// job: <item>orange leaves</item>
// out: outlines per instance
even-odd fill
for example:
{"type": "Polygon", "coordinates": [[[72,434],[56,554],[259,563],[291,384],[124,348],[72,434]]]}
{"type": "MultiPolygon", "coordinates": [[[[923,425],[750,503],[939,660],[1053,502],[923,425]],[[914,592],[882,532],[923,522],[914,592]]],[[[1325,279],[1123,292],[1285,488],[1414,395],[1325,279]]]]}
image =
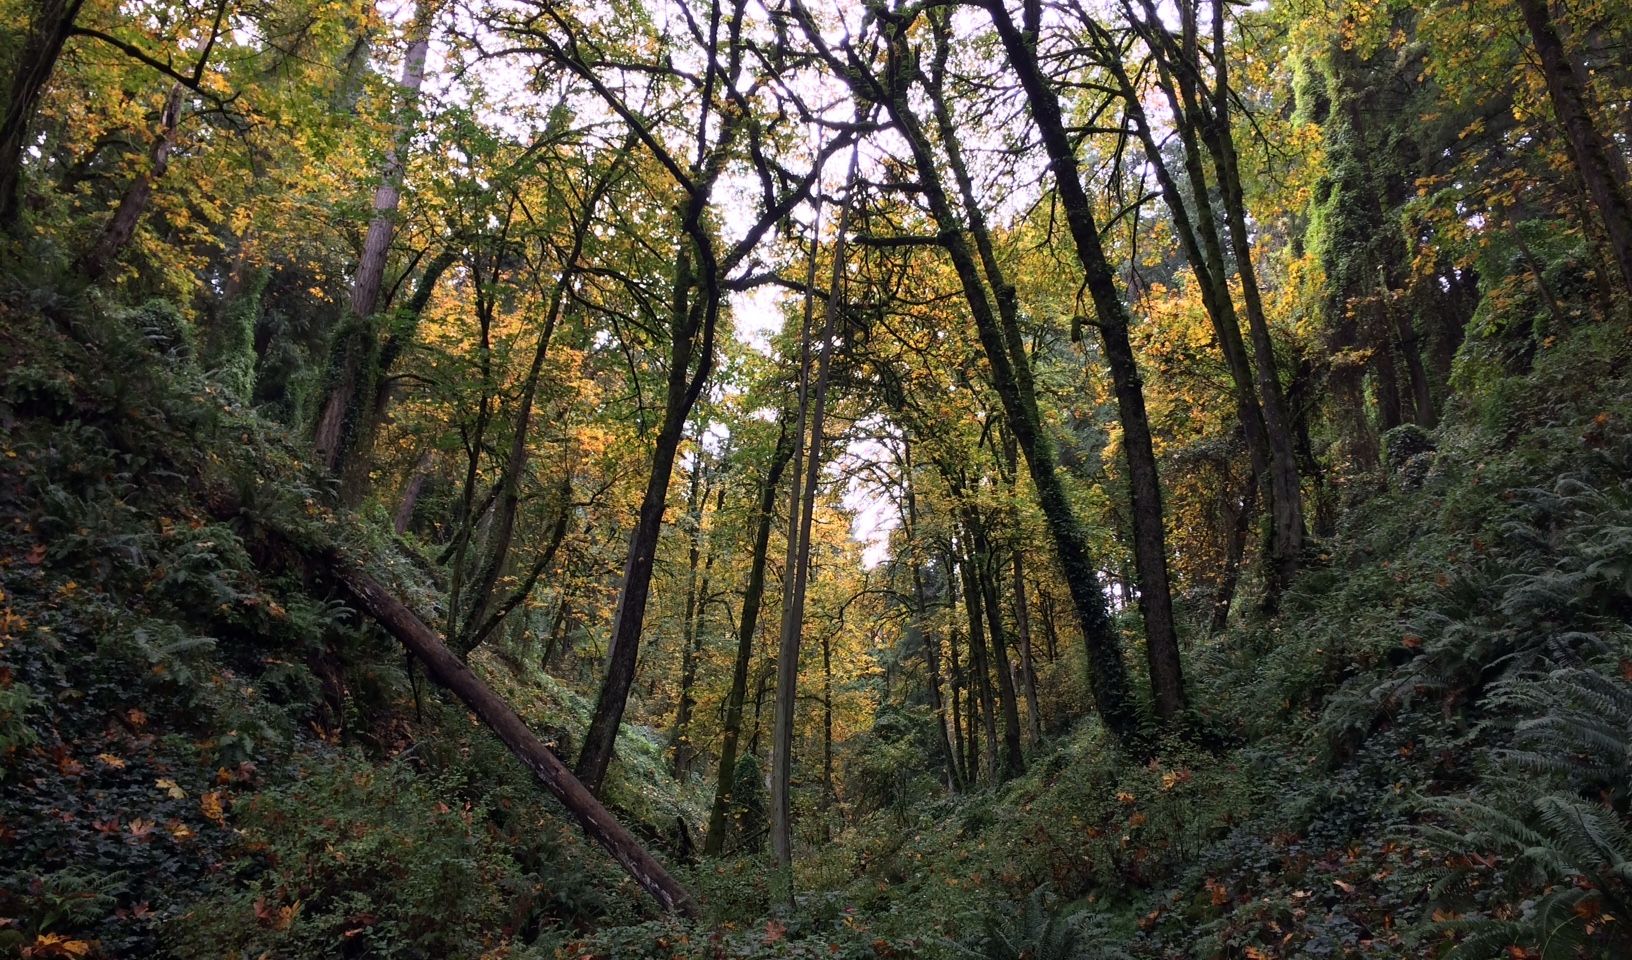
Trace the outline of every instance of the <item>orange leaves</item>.
{"type": "Polygon", "coordinates": [[[22,957],[31,959],[36,958],[65,958],[84,957],[90,954],[94,946],[93,942],[76,939],[72,939],[60,934],[46,933],[39,935],[31,945],[23,948],[22,957]]]}
{"type": "Polygon", "coordinates": [[[145,841],[153,832],[157,825],[154,821],[134,817],[130,822],[127,828],[130,834],[130,842],[138,842],[145,841]]]}
{"type": "Polygon", "coordinates": [[[1190,782],[1194,776],[1188,768],[1181,768],[1176,770],[1164,772],[1161,778],[1161,786],[1164,791],[1170,791],[1181,785],[1190,782]]]}
{"type": "Polygon", "coordinates": [[[300,913],[302,901],[298,900],[289,905],[279,906],[268,904],[264,897],[256,900],[253,906],[255,916],[258,923],[277,931],[287,930],[300,913]]]}
{"type": "Polygon", "coordinates": [[[225,808],[224,795],[222,791],[209,791],[200,797],[200,806],[202,815],[209,821],[218,825],[225,825],[225,808]]]}

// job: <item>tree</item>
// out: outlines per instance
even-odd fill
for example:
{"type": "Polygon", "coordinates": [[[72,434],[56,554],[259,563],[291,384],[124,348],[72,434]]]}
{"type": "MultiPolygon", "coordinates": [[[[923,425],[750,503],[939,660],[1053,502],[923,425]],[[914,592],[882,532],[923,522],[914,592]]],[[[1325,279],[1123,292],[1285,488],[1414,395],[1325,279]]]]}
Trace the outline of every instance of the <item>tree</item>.
{"type": "MultiPolygon", "coordinates": [[[[413,121],[424,79],[436,6],[428,0],[416,4],[408,33],[391,140],[387,145],[372,203],[373,212],[354,274],[348,303],[349,315],[345,325],[335,332],[327,390],[313,436],[316,452],[327,469],[338,474],[347,467],[346,457],[360,427],[359,399],[372,397],[372,380],[377,374],[379,340],[373,325],[396,224],[413,121]]],[[[360,481],[353,480],[348,501],[356,503],[360,481]]]]}
{"type": "Polygon", "coordinates": [[[877,75],[853,39],[837,50],[830,48],[802,4],[795,4],[807,36],[839,75],[845,76],[854,92],[886,110],[907,144],[922,192],[938,231],[937,238],[957,272],[1012,433],[1026,460],[1058,557],[1071,590],[1075,610],[1087,646],[1096,705],[1105,724],[1117,737],[1127,740],[1136,736],[1138,721],[1129,693],[1120,642],[1112,629],[1086,537],[1058,478],[1053,444],[1041,424],[1033,388],[1029,358],[1017,336],[1000,321],[973,252],[945,188],[928,136],[908,97],[916,59],[908,47],[905,21],[880,23],[881,36],[871,41],[881,48],[885,72],[877,75]]]}
{"type": "Polygon", "coordinates": [[[1575,61],[1567,53],[1551,15],[1548,0],[1516,0],[1542,68],[1552,108],[1564,130],[1571,159],[1598,213],[1623,284],[1632,291],[1632,204],[1625,179],[1625,163],[1621,153],[1604,138],[1593,119],[1589,96],[1575,61]]]}

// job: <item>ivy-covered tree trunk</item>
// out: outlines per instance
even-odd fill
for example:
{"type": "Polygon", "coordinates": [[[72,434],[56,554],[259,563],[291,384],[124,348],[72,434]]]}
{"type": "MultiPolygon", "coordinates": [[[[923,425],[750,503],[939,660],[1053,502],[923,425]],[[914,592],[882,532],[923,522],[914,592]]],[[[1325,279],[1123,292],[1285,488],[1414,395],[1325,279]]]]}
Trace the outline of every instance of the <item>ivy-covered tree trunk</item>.
{"type": "Polygon", "coordinates": [[[396,225],[413,116],[423,83],[430,41],[431,8],[423,2],[416,9],[398,87],[397,119],[392,137],[385,151],[379,183],[373,196],[373,212],[353,279],[346,322],[335,334],[325,396],[312,438],[320,461],[332,473],[341,472],[358,418],[358,398],[370,395],[378,361],[376,335],[373,322],[396,225]]]}
{"type": "MultiPolygon", "coordinates": [[[[1067,131],[1058,96],[1041,71],[1035,47],[1035,36],[1022,34],[1001,2],[987,5],[1008,60],[1024,91],[1029,110],[1049,158],[1054,184],[1096,314],[1095,322],[1112,376],[1130,488],[1134,555],[1139,577],[1139,605],[1145,624],[1147,658],[1157,714],[1164,721],[1173,721],[1184,710],[1185,700],[1181,661],[1171,600],[1162,497],[1140,375],[1128,334],[1129,320],[1101,241],[1091,202],[1083,186],[1075,151],[1067,131]]],[[[1011,342],[1010,350],[1019,353],[1019,345],[1011,342]]]]}

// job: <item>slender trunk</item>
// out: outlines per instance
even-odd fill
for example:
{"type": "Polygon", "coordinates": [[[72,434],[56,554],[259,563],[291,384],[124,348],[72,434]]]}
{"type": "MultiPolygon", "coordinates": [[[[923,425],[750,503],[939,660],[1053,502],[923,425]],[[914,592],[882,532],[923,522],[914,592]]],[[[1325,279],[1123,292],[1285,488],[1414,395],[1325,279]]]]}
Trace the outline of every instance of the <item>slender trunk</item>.
{"type": "MultiPolygon", "coordinates": [[[[700,462],[693,469],[693,485],[691,510],[693,518],[692,540],[688,550],[688,585],[685,611],[681,682],[675,720],[670,739],[674,777],[681,778],[689,771],[695,753],[689,738],[689,724],[695,708],[695,680],[701,649],[702,623],[710,587],[710,577],[715,555],[712,550],[704,551],[703,523],[706,492],[698,489],[703,471],[700,462]]],[[[723,507],[725,489],[722,484],[717,493],[714,511],[717,516],[723,507]]],[[[700,460],[702,454],[700,442],[697,456],[700,460]]]]}
{"type": "Polygon", "coordinates": [[[936,741],[945,769],[948,792],[959,790],[959,777],[947,728],[947,710],[943,699],[940,660],[940,640],[923,629],[923,622],[927,615],[927,601],[917,543],[918,524],[914,474],[910,444],[903,440],[903,473],[905,480],[905,509],[904,514],[906,541],[914,551],[910,561],[913,590],[913,619],[909,629],[923,646],[925,656],[931,707],[934,714],[937,733],[936,741]]]}
{"type": "Polygon", "coordinates": [[[822,638],[823,690],[823,738],[821,820],[824,841],[831,841],[831,808],[836,797],[834,783],[833,719],[831,632],[824,632],[822,638]]]}
{"type": "Polygon", "coordinates": [[[1615,171],[1615,147],[1598,129],[1593,118],[1588,93],[1575,66],[1565,50],[1546,0],[1517,0],[1538,55],[1555,115],[1564,129],[1571,159],[1598,213],[1624,286],[1632,291],[1632,205],[1626,185],[1615,171]]]}
{"type": "MultiPolygon", "coordinates": [[[[959,562],[963,586],[970,642],[970,670],[973,675],[972,692],[978,692],[978,713],[985,749],[984,779],[991,785],[998,781],[997,710],[991,678],[991,662],[986,641],[984,606],[985,594],[976,565],[973,546],[969,544],[959,562]]],[[[971,730],[971,749],[974,743],[972,723],[971,730]]]]}
{"type": "Polygon", "coordinates": [[[1226,625],[1238,583],[1245,549],[1252,526],[1252,521],[1256,508],[1256,497],[1260,482],[1256,475],[1249,476],[1238,498],[1238,504],[1232,513],[1226,559],[1220,582],[1214,598],[1209,624],[1209,634],[1218,634],[1226,625]]]}
{"type": "Polygon", "coordinates": [[[794,441],[783,419],[782,430],[760,489],[755,532],[748,580],[745,588],[730,690],[727,695],[715,792],[703,848],[704,855],[716,856],[723,852],[727,814],[732,800],[731,785],[736,764],[753,642],[762,604],[768,552],[777,487],[794,449],[794,441]]]}
{"type": "Polygon", "coordinates": [[[183,99],[183,86],[178,83],[172,85],[161,113],[159,129],[151,151],[149,169],[139,173],[124,193],[114,213],[93,245],[79,258],[78,271],[84,278],[93,282],[100,279],[129,242],[150,203],[155,182],[165,175],[176,137],[183,99]]]}
{"type": "Polygon", "coordinates": [[[999,578],[988,539],[983,530],[977,533],[977,549],[981,557],[975,572],[982,588],[993,665],[998,679],[998,700],[1004,721],[1001,777],[1005,780],[1020,776],[1024,768],[1017,694],[1008,650],[1009,646],[999,598],[999,578]]]}
{"type": "Polygon", "coordinates": [[[656,440],[651,468],[635,528],[631,533],[619,601],[615,612],[605,675],[577,765],[579,776],[594,790],[599,792],[611,761],[616,737],[633,682],[669,482],[686,422],[709,377],[714,361],[714,344],[721,294],[709,237],[696,226],[709,197],[706,188],[695,189],[686,218],[687,238],[681,242],[673,286],[670,322],[671,339],[664,419],[656,440]],[[693,255],[697,257],[700,270],[694,274],[693,255]]]}
{"type": "Polygon", "coordinates": [[[1215,73],[1211,146],[1224,203],[1237,272],[1241,282],[1270,451],[1270,482],[1274,495],[1271,511],[1274,550],[1272,583],[1269,598],[1271,605],[1289,582],[1301,562],[1306,528],[1303,514],[1301,485],[1285,393],[1280,381],[1274,347],[1259,287],[1250,236],[1246,223],[1246,203],[1230,118],[1231,92],[1229,86],[1225,23],[1225,2],[1213,0],[1213,57],[1215,73]]]}
{"type": "Polygon", "coordinates": [[[1034,747],[1042,742],[1043,734],[1033,651],[1030,615],[1021,550],[1015,547],[1012,552],[1012,569],[1014,581],[1014,601],[1017,643],[1020,651],[1021,674],[1028,714],[1029,726],[1034,747]]]}
{"type": "Polygon", "coordinates": [[[556,665],[561,654],[565,650],[564,641],[571,623],[571,596],[563,595],[560,599],[555,617],[552,621],[545,647],[540,660],[541,666],[545,672],[550,672],[556,665]]]}
{"type": "MultiPolygon", "coordinates": [[[[810,429],[802,481],[795,472],[794,492],[801,496],[790,500],[790,539],[784,571],[784,603],[779,644],[771,777],[771,835],[773,852],[788,904],[793,903],[791,802],[789,792],[792,761],[792,739],[798,676],[798,665],[809,563],[810,539],[824,438],[826,401],[837,320],[841,301],[846,239],[859,166],[859,148],[852,150],[843,203],[838,217],[814,392],[810,399],[810,429]]],[[[802,447],[805,401],[801,398],[800,428],[795,438],[802,447]]],[[[802,348],[808,362],[810,343],[807,330],[802,348]]],[[[813,234],[813,252],[819,244],[819,234],[813,234]]]]}
{"type": "MultiPolygon", "coordinates": [[[[964,747],[963,720],[960,692],[964,686],[963,672],[958,649],[958,632],[953,626],[948,633],[948,649],[950,661],[950,679],[949,696],[951,713],[950,720],[950,742],[954,753],[953,762],[956,772],[956,779],[961,786],[972,786],[975,778],[964,747]]],[[[949,606],[955,603],[955,598],[949,595],[953,589],[951,581],[953,567],[949,562],[946,567],[948,574],[949,606]]]]}
{"type": "Polygon", "coordinates": [[[611,760],[616,738],[635,673],[643,618],[650,590],[657,543],[659,539],[668,485],[682,438],[689,406],[682,406],[671,381],[671,395],[656,443],[650,472],[635,525],[630,536],[622,580],[623,584],[613,621],[605,676],[576,766],[579,778],[593,791],[599,793],[611,760]]]}
{"type": "Polygon", "coordinates": [[[21,208],[20,195],[23,157],[28,141],[28,128],[83,4],[83,0],[39,0],[29,32],[17,59],[4,117],[0,122],[0,228],[14,234],[20,221],[21,208]]]}
{"type": "Polygon", "coordinates": [[[341,471],[357,416],[356,403],[372,376],[377,346],[372,322],[395,230],[413,114],[424,79],[431,24],[431,9],[423,2],[417,7],[399,83],[396,125],[385,152],[380,179],[373,198],[373,212],[354,276],[348,306],[349,317],[336,333],[327,392],[314,433],[314,446],[323,465],[333,474],[341,471]]]}
{"type": "Polygon", "coordinates": [[[1405,419],[1399,387],[1392,339],[1387,328],[1386,318],[1376,316],[1372,337],[1373,345],[1372,368],[1377,390],[1381,431],[1385,432],[1402,424],[1405,419]]]}
{"type": "Polygon", "coordinates": [[[1046,653],[1050,664],[1057,662],[1059,656],[1058,645],[1058,632],[1055,618],[1054,599],[1051,593],[1045,591],[1041,594],[1039,606],[1043,621],[1046,653]]]}
{"type": "Polygon", "coordinates": [[[341,560],[330,560],[330,568],[360,610],[375,619],[420,661],[431,678],[457,695],[541,781],[595,841],[601,844],[636,882],[668,910],[695,917],[697,908],[691,896],[593,796],[512,709],[443,644],[440,638],[409,609],[358,567],[341,560]]]}
{"type": "Polygon", "coordinates": [[[1430,385],[1422,354],[1422,345],[1406,306],[1396,302],[1395,291],[1390,288],[1385,270],[1379,266],[1378,295],[1381,301],[1383,312],[1405,365],[1411,390],[1413,421],[1424,428],[1433,428],[1435,418],[1430,385]]]}

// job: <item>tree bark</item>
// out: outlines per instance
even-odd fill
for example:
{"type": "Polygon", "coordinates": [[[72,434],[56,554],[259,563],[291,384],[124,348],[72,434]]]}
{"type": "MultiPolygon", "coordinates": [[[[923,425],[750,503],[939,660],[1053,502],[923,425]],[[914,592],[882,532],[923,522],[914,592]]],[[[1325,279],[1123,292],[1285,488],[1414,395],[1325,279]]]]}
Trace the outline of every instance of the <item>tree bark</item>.
{"type": "Polygon", "coordinates": [[[1014,581],[1014,601],[1017,643],[1020,651],[1021,676],[1027,705],[1029,726],[1034,747],[1042,741],[1043,734],[1034,660],[1029,605],[1023,568],[1022,551],[1017,547],[1012,550],[1012,570],[1014,581]]]}
{"type": "Polygon", "coordinates": [[[348,304],[349,319],[336,334],[327,391],[313,437],[318,457],[331,474],[341,471],[358,415],[356,405],[377,359],[373,320],[395,229],[411,129],[411,120],[423,83],[429,47],[432,11],[426,2],[417,6],[399,83],[399,100],[393,134],[385,152],[380,179],[373,198],[373,212],[354,276],[348,304]]]}
{"type": "MultiPolygon", "coordinates": [[[[684,624],[681,682],[675,720],[670,737],[673,775],[678,779],[686,775],[696,754],[689,738],[689,726],[696,703],[694,687],[702,643],[702,624],[709,596],[711,572],[715,558],[713,549],[704,550],[703,526],[707,495],[706,489],[695,489],[707,485],[699,480],[704,475],[700,437],[693,472],[693,537],[688,549],[688,585],[684,624]]],[[[725,489],[723,483],[717,491],[714,512],[717,516],[724,505],[725,489]]]]}
{"type": "Polygon", "coordinates": [[[79,258],[78,271],[85,279],[94,282],[102,278],[109,267],[129,242],[150,203],[155,182],[165,175],[174,145],[182,106],[183,86],[178,83],[172,85],[161,112],[159,129],[150,154],[150,168],[138,174],[123,195],[114,213],[93,245],[79,258]]]}
{"type": "Polygon", "coordinates": [[[692,917],[698,913],[693,898],[634,837],[593,796],[511,708],[442,643],[441,639],[383,585],[343,558],[330,557],[327,566],[360,610],[378,622],[425,666],[428,676],[457,695],[535,775],[577,820],[588,836],[603,846],[631,877],[666,909],[692,917]]]}
{"type": "MultiPolygon", "coordinates": [[[[796,472],[801,457],[797,448],[793,459],[796,467],[793,494],[790,498],[789,541],[784,573],[784,603],[777,663],[777,685],[773,728],[770,813],[772,848],[790,906],[793,902],[791,800],[789,792],[792,762],[792,740],[812,525],[824,440],[826,400],[837,321],[842,296],[846,238],[856,189],[860,148],[853,149],[837,224],[813,396],[810,400],[810,431],[802,483],[796,472]]],[[[797,442],[803,446],[805,397],[801,396],[797,442]]],[[[808,360],[810,342],[807,322],[802,350],[808,360]]],[[[819,245],[819,233],[813,233],[812,256],[819,245]]]]}
{"type": "Polygon", "coordinates": [[[1001,776],[1005,780],[1019,776],[1024,769],[1018,702],[1012,666],[1008,652],[1009,646],[999,598],[999,577],[988,539],[983,531],[977,535],[981,559],[975,573],[982,585],[993,664],[998,678],[998,699],[1004,722],[1001,776]]]}
{"type": "Polygon", "coordinates": [[[12,80],[5,115],[0,121],[0,229],[14,233],[20,220],[21,207],[20,198],[23,156],[27,143],[28,128],[83,4],[83,0],[40,0],[36,14],[16,62],[17,71],[12,80]]]}
{"type": "Polygon", "coordinates": [[[1212,13],[1215,82],[1210,142],[1223,198],[1237,273],[1240,278],[1270,449],[1270,483],[1275,496],[1271,505],[1273,578],[1268,598],[1272,606],[1301,564],[1306,529],[1302,506],[1302,492],[1285,392],[1280,381],[1274,347],[1260,293],[1250,237],[1246,223],[1246,204],[1230,117],[1230,95],[1223,0],[1213,0],[1212,13]]]}
{"type": "Polygon", "coordinates": [[[703,848],[704,855],[716,856],[723,852],[727,816],[732,797],[731,786],[737,758],[753,643],[762,605],[768,552],[777,489],[782,475],[793,453],[794,441],[783,419],[778,441],[760,488],[755,533],[748,580],[745,588],[730,690],[727,695],[715,792],[703,848]]]}
{"type": "Polygon", "coordinates": [[[915,472],[913,467],[910,443],[904,439],[902,446],[902,464],[905,507],[903,514],[907,542],[913,551],[910,562],[913,591],[913,620],[909,628],[923,645],[931,704],[937,731],[937,743],[945,769],[948,792],[956,793],[960,787],[960,778],[947,728],[947,710],[943,697],[940,658],[940,640],[923,629],[923,622],[927,615],[927,603],[922,566],[917,549],[918,518],[915,491],[915,472]]]}
{"type": "Polygon", "coordinates": [[[393,518],[393,530],[400,536],[407,532],[420,497],[431,476],[431,470],[434,459],[433,450],[427,449],[421,453],[411,471],[393,518]]]}
{"type": "MultiPolygon", "coordinates": [[[[998,782],[997,709],[991,678],[991,662],[986,641],[985,593],[975,559],[975,550],[972,544],[967,544],[958,564],[963,585],[964,603],[969,632],[970,652],[971,691],[978,694],[978,712],[979,726],[984,738],[984,777],[990,785],[998,782]]],[[[974,715],[971,719],[971,749],[974,745],[974,715]]]]}
{"type": "MultiPolygon", "coordinates": [[[[948,698],[950,702],[950,739],[954,754],[953,763],[957,771],[956,779],[961,786],[972,786],[976,779],[976,772],[971,768],[969,758],[964,746],[964,723],[960,692],[964,686],[963,671],[958,649],[958,634],[955,626],[948,629],[948,649],[950,669],[948,698]]],[[[955,605],[955,566],[948,560],[945,564],[947,582],[949,614],[955,605]]]]}
{"type": "Polygon", "coordinates": [[[1564,129],[1571,159],[1599,214],[1614,259],[1627,289],[1632,291],[1632,206],[1627,187],[1613,167],[1615,146],[1604,137],[1593,120],[1588,92],[1567,52],[1551,16],[1548,0],[1517,0],[1538,55],[1555,115],[1564,129]]]}

